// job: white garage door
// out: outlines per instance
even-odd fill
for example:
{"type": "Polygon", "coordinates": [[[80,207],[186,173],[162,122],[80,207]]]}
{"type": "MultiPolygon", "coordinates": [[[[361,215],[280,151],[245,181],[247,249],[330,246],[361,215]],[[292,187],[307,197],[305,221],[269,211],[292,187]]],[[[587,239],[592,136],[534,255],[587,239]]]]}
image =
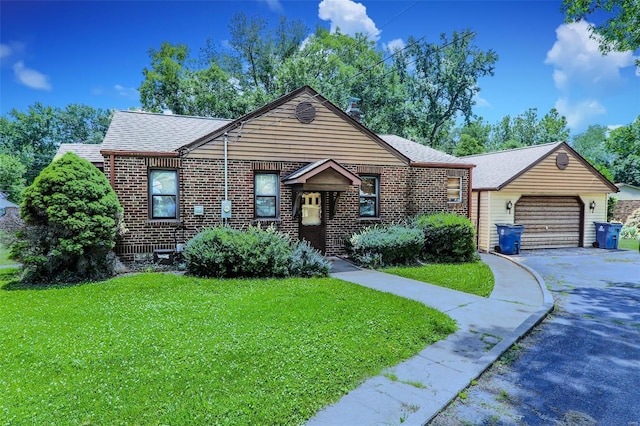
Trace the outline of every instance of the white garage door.
{"type": "Polygon", "coordinates": [[[571,247],[579,247],[581,240],[581,217],[583,208],[579,200],[573,197],[537,197],[529,196],[520,198],[515,207],[515,223],[525,225],[522,241],[522,249],[556,248],[571,247]]]}

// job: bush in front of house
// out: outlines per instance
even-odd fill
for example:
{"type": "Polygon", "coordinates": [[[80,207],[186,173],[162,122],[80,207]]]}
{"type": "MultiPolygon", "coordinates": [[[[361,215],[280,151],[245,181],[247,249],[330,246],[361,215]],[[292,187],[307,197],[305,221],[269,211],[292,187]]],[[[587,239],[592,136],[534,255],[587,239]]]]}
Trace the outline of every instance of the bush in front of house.
{"type": "Polygon", "coordinates": [[[422,249],[422,259],[428,262],[439,263],[458,263],[471,262],[477,258],[477,251],[475,241],[475,231],[473,225],[469,219],[452,213],[438,213],[431,215],[425,215],[414,218],[413,224],[424,232],[424,243],[422,249]]]}
{"type": "Polygon", "coordinates": [[[331,268],[330,262],[327,261],[318,250],[314,249],[307,241],[299,241],[293,244],[292,249],[289,271],[291,276],[309,277],[328,276],[331,268]]]}
{"type": "Polygon", "coordinates": [[[125,231],[122,219],[122,209],[116,195],[105,176],[94,165],[72,153],[68,153],[54,161],[42,171],[24,192],[20,213],[26,227],[19,233],[19,240],[12,248],[12,253],[23,265],[23,280],[31,283],[54,282],[71,282],[101,279],[114,274],[115,256],[112,251],[117,236],[125,231]]]}
{"type": "Polygon", "coordinates": [[[290,237],[270,227],[264,230],[257,226],[252,226],[245,230],[237,230],[227,226],[221,226],[203,230],[188,242],[185,247],[184,254],[187,272],[196,276],[225,278],[242,277],[281,277],[289,275],[289,265],[291,257],[290,237]]]}
{"type": "Polygon", "coordinates": [[[386,266],[403,265],[416,263],[421,251],[424,239],[424,233],[419,229],[397,224],[393,225],[374,225],[363,229],[351,235],[346,242],[347,251],[354,261],[360,265],[366,267],[374,268],[386,266]]]}

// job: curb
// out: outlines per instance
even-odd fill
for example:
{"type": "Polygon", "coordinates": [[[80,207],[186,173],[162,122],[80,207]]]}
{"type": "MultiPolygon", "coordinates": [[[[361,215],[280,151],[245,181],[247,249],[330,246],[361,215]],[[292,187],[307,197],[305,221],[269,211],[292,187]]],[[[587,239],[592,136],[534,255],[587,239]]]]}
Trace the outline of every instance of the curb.
{"type": "MultiPolygon", "coordinates": [[[[495,255],[507,260],[523,269],[531,275],[537,282],[543,295],[543,305],[539,310],[532,314],[507,336],[486,353],[486,354],[474,362],[479,368],[470,381],[477,380],[484,373],[514,344],[524,337],[532,329],[544,320],[549,313],[554,310],[554,303],[553,296],[547,288],[544,279],[535,271],[529,267],[507,256],[497,253],[491,252],[487,254],[495,255]]],[[[445,404],[434,414],[421,423],[421,425],[426,425],[457,398],[459,392],[462,392],[466,387],[461,389],[445,404]]]]}

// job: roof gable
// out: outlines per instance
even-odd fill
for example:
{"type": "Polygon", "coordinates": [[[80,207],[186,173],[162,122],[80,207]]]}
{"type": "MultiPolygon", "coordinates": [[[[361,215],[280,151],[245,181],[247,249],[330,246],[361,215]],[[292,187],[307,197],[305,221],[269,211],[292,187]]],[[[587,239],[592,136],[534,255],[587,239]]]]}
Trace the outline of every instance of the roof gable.
{"type": "Polygon", "coordinates": [[[474,173],[474,190],[499,190],[503,189],[516,190],[522,189],[529,185],[538,186],[537,191],[549,190],[541,186],[543,180],[548,184],[554,179],[559,188],[567,185],[573,188],[586,187],[596,192],[618,190],[615,186],[565,142],[554,143],[479,155],[463,157],[477,164],[474,173]],[[565,171],[556,166],[556,160],[553,154],[562,152],[566,153],[569,158],[569,165],[565,171]]]}
{"type": "Polygon", "coordinates": [[[324,159],[307,165],[285,177],[282,180],[285,185],[302,184],[309,182],[317,183],[318,179],[321,175],[329,175],[332,180],[339,180],[351,185],[360,185],[361,179],[357,176],[333,160],[329,159],[324,159]]]}

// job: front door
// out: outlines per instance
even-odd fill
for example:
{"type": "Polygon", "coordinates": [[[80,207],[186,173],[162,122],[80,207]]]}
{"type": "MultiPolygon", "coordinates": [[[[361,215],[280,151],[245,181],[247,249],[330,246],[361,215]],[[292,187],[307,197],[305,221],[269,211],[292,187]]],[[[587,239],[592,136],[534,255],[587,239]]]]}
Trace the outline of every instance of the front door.
{"type": "Polygon", "coordinates": [[[312,246],[324,254],[326,249],[326,225],[323,204],[324,192],[304,192],[301,198],[301,213],[299,216],[299,239],[308,241],[312,246]]]}

